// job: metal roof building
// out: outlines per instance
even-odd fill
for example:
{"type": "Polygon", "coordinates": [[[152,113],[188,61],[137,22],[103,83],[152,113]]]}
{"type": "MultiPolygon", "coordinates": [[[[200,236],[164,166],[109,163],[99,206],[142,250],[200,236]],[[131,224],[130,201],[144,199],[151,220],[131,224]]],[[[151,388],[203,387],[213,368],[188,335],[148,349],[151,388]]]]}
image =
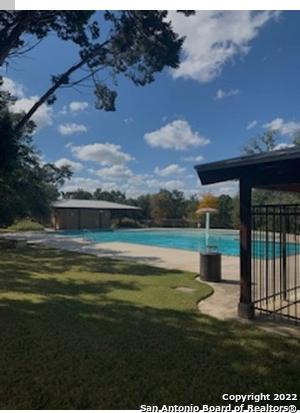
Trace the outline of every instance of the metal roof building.
{"type": "Polygon", "coordinates": [[[123,212],[132,213],[137,212],[139,208],[133,206],[111,202],[98,200],[65,199],[57,201],[52,204],[53,212],[53,224],[56,229],[86,229],[109,228],[111,225],[111,219],[113,213],[119,214],[123,212]]]}

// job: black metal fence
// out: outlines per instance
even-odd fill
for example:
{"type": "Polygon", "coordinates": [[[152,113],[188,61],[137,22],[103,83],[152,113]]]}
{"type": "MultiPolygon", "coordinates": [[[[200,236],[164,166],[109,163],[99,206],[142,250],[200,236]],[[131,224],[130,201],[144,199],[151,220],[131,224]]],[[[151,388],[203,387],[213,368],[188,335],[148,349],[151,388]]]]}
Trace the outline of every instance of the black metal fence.
{"type": "Polygon", "coordinates": [[[300,322],[300,205],[274,205],[252,206],[252,299],[256,313],[261,314],[267,314],[277,318],[285,318],[300,322]]]}

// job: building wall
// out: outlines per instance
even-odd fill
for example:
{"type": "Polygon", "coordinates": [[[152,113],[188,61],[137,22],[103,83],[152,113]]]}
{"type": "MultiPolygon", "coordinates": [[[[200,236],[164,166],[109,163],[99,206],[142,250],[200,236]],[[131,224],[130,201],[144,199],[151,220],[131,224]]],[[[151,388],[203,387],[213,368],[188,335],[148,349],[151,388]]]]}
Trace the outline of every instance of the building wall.
{"type": "Polygon", "coordinates": [[[80,210],[80,229],[95,229],[100,227],[99,216],[99,211],[97,210],[88,210],[82,209],[84,210],[80,210]]]}
{"type": "Polygon", "coordinates": [[[57,229],[64,229],[68,230],[75,229],[90,229],[105,228],[109,228],[111,224],[111,216],[110,211],[104,211],[92,209],[73,209],[65,208],[63,209],[55,209],[53,216],[53,226],[57,229]]]}
{"type": "Polygon", "coordinates": [[[57,209],[54,211],[55,221],[55,228],[58,229],[79,229],[79,210],[75,209],[57,209]]]}
{"type": "Polygon", "coordinates": [[[107,210],[105,211],[100,211],[100,227],[103,228],[109,228],[111,225],[111,212],[107,210]]]}

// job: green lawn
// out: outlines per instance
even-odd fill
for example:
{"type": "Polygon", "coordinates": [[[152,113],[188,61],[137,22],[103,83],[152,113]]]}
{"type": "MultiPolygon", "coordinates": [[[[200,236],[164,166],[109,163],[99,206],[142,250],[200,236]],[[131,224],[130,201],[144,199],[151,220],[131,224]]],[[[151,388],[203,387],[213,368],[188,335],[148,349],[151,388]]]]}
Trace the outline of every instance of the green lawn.
{"type": "Polygon", "coordinates": [[[3,250],[0,254],[0,409],[138,409],[141,404],[184,404],[221,403],[222,393],[275,393],[297,393],[300,389],[300,343],[296,340],[268,334],[253,327],[232,322],[222,322],[200,314],[195,303],[212,292],[209,287],[194,280],[195,274],[174,271],[49,249],[28,249],[15,253],[3,250]],[[185,293],[175,290],[176,285],[196,288],[194,293],[185,293]]]}

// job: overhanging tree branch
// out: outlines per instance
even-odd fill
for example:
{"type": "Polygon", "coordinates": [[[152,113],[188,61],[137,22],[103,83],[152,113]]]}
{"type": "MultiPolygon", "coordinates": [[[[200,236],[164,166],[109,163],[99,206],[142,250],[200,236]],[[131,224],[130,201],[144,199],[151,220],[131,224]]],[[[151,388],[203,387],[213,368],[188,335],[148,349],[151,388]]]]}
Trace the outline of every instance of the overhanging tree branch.
{"type": "Polygon", "coordinates": [[[17,124],[15,130],[18,131],[22,129],[32,117],[37,110],[53,96],[57,89],[59,89],[63,84],[68,83],[68,80],[71,75],[83,66],[102,49],[110,42],[106,41],[99,46],[96,50],[87,55],[83,58],[76,64],[72,66],[61,75],[57,78],[53,85],[40,97],[38,101],[34,103],[30,109],[17,124]]]}
{"type": "MultiPolygon", "coordinates": [[[[110,111],[115,110],[116,91],[112,90],[108,81],[99,81],[96,76],[99,71],[105,68],[109,68],[109,76],[112,81],[117,81],[117,77],[121,74],[128,78],[137,86],[144,86],[152,82],[155,74],[160,72],[166,67],[177,68],[180,61],[179,56],[184,39],[174,32],[170,21],[166,21],[167,11],[157,11],[119,12],[105,12],[104,19],[109,26],[107,41],[101,44],[95,42],[100,36],[100,29],[97,22],[88,23],[89,15],[70,12],[62,12],[59,16],[51,14],[49,16],[37,11],[34,20],[28,23],[23,32],[33,34],[39,39],[43,39],[51,31],[57,32],[58,37],[64,40],[71,40],[79,46],[79,61],[60,75],[52,77],[52,83],[48,89],[18,121],[15,130],[20,131],[44,103],[52,104],[55,99],[55,93],[59,88],[75,86],[90,78],[93,80],[95,88],[94,92],[96,97],[96,108],[110,111]],[[90,73],[74,79],[73,74],[80,69],[84,70],[84,65],[90,73]],[[49,22],[39,23],[45,17],[49,18],[49,22]]],[[[17,16],[13,15],[14,22],[12,26],[10,20],[2,18],[4,31],[5,27],[9,27],[7,38],[11,38],[15,27],[22,31],[19,23],[21,11],[17,16]]],[[[16,50],[16,54],[23,45],[23,39],[15,33],[14,48],[11,42],[9,55],[16,50]]],[[[0,53],[3,45],[0,40],[0,53]]],[[[1,25],[1,12],[0,14],[0,27],[1,25]]]]}

